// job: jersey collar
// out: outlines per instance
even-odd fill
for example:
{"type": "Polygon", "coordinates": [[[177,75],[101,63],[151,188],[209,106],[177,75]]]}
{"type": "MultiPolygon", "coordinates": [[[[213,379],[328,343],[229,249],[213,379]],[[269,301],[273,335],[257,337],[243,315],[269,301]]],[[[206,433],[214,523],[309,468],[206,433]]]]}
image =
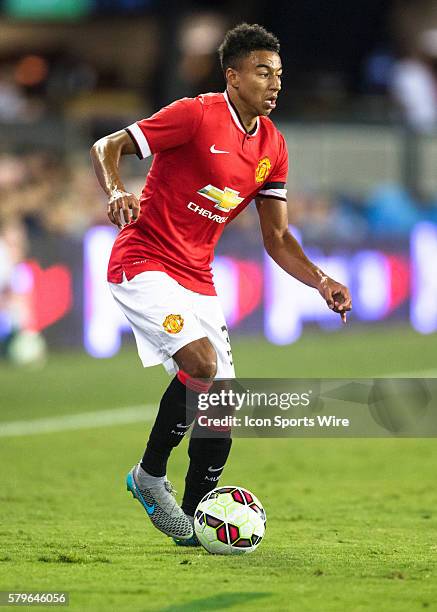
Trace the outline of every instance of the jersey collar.
{"type": "Polygon", "coordinates": [[[259,122],[259,117],[257,117],[255,129],[250,132],[248,132],[242,122],[238,112],[236,108],[230,99],[228,94],[226,90],[223,93],[223,95],[227,104],[228,108],[233,120],[236,125],[238,129],[246,135],[248,134],[253,137],[258,133],[259,126],[260,120],[259,122]]]}

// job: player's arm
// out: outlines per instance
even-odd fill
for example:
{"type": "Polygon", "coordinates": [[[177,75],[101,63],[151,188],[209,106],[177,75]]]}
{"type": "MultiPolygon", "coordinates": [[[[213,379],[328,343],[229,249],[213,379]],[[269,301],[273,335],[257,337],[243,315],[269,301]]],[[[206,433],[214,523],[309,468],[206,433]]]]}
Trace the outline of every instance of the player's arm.
{"type": "Polygon", "coordinates": [[[289,231],[288,224],[287,202],[277,199],[258,196],[256,201],[264,245],[267,252],[278,265],[289,274],[305,284],[318,290],[330,309],[340,314],[343,322],[346,323],[346,314],[351,308],[351,298],[348,288],[327,276],[322,270],[315,265],[307,258],[298,242],[289,231]]]}
{"type": "Polygon", "coordinates": [[[127,192],[120,176],[119,167],[121,155],[136,154],[137,150],[133,141],[129,134],[125,130],[121,130],[105,137],[97,141],[91,149],[91,157],[95,173],[101,186],[109,198],[107,211],[110,221],[120,228],[123,226],[123,220],[121,216],[121,211],[123,211],[124,222],[129,223],[137,219],[140,211],[140,205],[138,199],[134,194],[127,192]]]}

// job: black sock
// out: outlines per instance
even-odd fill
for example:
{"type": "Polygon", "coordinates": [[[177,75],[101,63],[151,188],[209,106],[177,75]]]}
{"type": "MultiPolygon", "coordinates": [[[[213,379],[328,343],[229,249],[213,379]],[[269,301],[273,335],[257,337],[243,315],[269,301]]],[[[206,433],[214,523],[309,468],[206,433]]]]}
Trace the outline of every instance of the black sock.
{"type": "Polygon", "coordinates": [[[186,387],[176,376],[170,384],[164,394],[161,400],[158,414],[151,432],[143,458],[141,462],[141,467],[149,474],[153,476],[164,476],[166,473],[167,462],[172,449],[180,443],[189,427],[195,418],[195,411],[191,412],[187,411],[186,402],[186,387]]]}
{"type": "MultiPolygon", "coordinates": [[[[217,487],[219,479],[221,475],[230,452],[232,441],[230,431],[220,432],[214,432],[210,431],[210,436],[206,437],[198,437],[199,427],[196,423],[190,440],[189,447],[190,464],[185,481],[185,490],[182,504],[182,508],[186,514],[193,516],[196,508],[203,496],[213,489],[217,487]]],[[[201,435],[205,435],[203,427],[201,435]]]]}

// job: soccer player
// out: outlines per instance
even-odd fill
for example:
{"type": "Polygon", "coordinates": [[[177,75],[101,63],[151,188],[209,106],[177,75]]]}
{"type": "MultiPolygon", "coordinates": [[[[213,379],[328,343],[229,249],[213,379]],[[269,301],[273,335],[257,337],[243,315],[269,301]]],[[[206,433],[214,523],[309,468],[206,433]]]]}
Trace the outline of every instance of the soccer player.
{"type": "Polygon", "coordinates": [[[112,294],[131,324],[144,367],[163,363],[169,374],[175,374],[164,394],[143,457],[127,476],[127,487],[141,503],[155,527],[182,543],[196,544],[193,528],[193,514],[200,499],[216,485],[231,451],[230,431],[220,431],[208,437],[192,435],[189,444],[189,462],[182,507],[177,504],[166,476],[168,458],[173,448],[179,444],[192,422],[199,427],[186,405],[187,388],[194,393],[206,392],[215,379],[232,379],[235,375],[226,323],[214,287],[211,271],[214,247],[226,226],[255,199],[265,249],[278,265],[295,278],[317,290],[330,308],[346,322],[346,314],[351,308],[351,299],[347,288],[329,277],[309,261],[288,229],[286,190],[288,159],[286,141],[268,117],[276,105],[281,86],[282,68],[277,38],[259,25],[242,24],[227,32],[219,51],[226,82],[225,93],[209,93],[176,101],[153,115],[96,142],[92,148],[91,155],[97,178],[109,198],[108,217],[121,230],[114,244],[108,268],[108,279],[112,294]],[[126,190],[118,172],[121,155],[136,154],[142,159],[150,155],[155,156],[140,199],[126,190]]]}

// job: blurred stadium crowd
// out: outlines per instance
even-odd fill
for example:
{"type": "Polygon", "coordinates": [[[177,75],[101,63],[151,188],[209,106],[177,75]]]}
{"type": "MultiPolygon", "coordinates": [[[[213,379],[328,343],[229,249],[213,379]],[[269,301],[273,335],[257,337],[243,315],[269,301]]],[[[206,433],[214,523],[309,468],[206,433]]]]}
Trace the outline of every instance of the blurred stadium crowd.
{"type": "MultiPolygon", "coordinates": [[[[326,190],[310,184],[303,188],[289,185],[289,221],[298,228],[306,243],[321,243],[333,240],[351,244],[371,238],[407,237],[412,226],[419,220],[437,221],[437,193],[424,193],[417,181],[417,159],[414,154],[414,136],[432,138],[437,129],[437,6],[435,0],[357,1],[350,8],[335,0],[328,11],[321,0],[293,3],[280,0],[271,8],[252,0],[244,3],[130,1],[65,3],[71,8],[64,15],[52,16],[46,12],[50,2],[32,1],[27,16],[20,2],[0,2],[0,197],[0,314],[11,296],[12,267],[32,254],[32,241],[50,235],[80,240],[87,228],[106,221],[106,202],[91,172],[88,159],[88,146],[101,135],[121,128],[176,98],[224,88],[215,51],[227,28],[242,20],[262,23],[280,36],[285,70],[284,89],[275,122],[313,125],[329,122],[342,127],[355,123],[396,126],[410,134],[412,174],[399,183],[374,185],[367,193],[353,193],[341,184],[326,190]],[[59,137],[67,125],[70,137],[59,137]],[[86,6],[101,7],[98,15],[86,6]]],[[[258,222],[255,210],[246,212],[227,230],[226,244],[243,232],[250,241],[258,222]]],[[[126,186],[139,194],[144,180],[144,164],[130,161],[126,163],[126,186]]]]}

